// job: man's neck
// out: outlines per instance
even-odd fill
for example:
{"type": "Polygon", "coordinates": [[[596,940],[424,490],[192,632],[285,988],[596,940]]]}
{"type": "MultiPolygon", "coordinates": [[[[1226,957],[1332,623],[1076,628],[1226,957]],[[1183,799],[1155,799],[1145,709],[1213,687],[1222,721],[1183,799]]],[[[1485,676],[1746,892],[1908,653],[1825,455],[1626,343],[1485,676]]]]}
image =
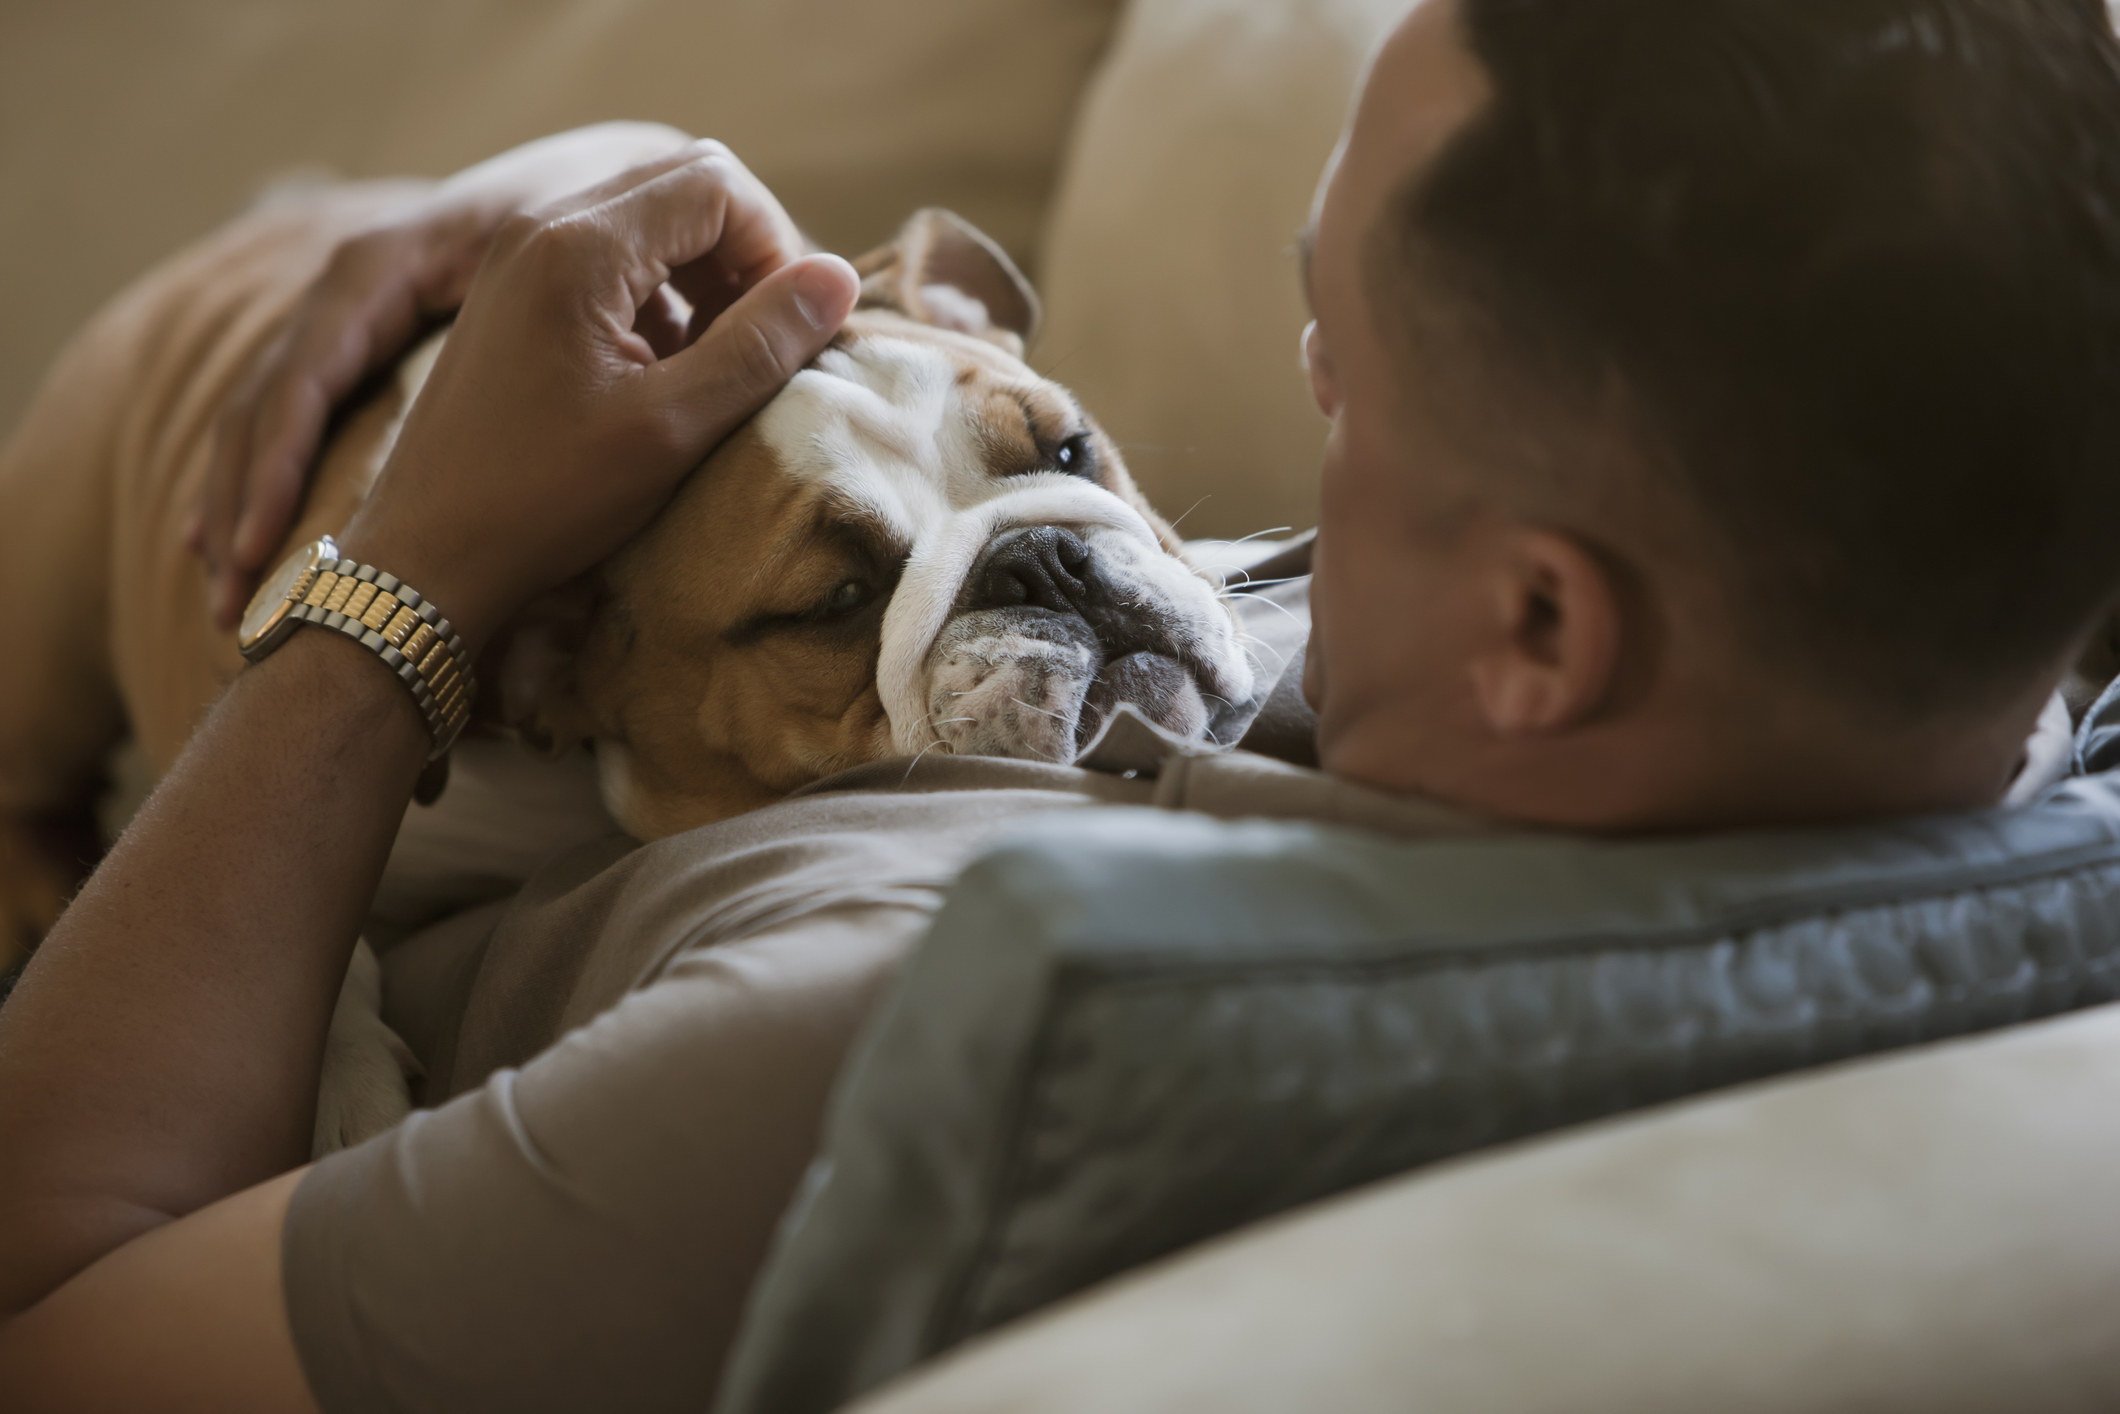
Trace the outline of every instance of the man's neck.
{"type": "Polygon", "coordinates": [[[2009,706],[1974,721],[1857,729],[1796,710],[1776,721],[1706,713],[1662,719],[1649,713],[1544,738],[1469,740],[1446,752],[1407,753],[1384,733],[1352,731],[1327,748],[1324,769],[1360,783],[1401,793],[1425,795],[1488,818],[1543,827],[1614,833],[1674,833],[1722,829],[1806,826],[1984,808],[1998,803],[2022,762],[2023,747],[2052,688],[2043,684],[2009,706]]]}

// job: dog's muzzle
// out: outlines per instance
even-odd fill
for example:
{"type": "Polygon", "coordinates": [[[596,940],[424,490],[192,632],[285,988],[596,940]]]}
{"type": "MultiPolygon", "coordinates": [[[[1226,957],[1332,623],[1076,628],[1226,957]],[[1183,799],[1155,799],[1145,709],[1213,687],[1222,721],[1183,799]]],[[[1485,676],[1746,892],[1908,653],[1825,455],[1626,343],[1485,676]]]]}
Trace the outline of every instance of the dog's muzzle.
{"type": "Polygon", "coordinates": [[[1125,595],[1097,571],[1096,558],[1082,536],[1067,527],[1041,526],[1013,531],[997,540],[973,571],[958,607],[957,621],[971,629],[999,627],[1002,632],[1080,648],[1082,655],[1100,660],[1084,691],[1076,715],[1074,747],[1085,744],[1115,704],[1129,701],[1155,721],[1184,737],[1205,736],[1215,715],[1184,663],[1184,624],[1152,600],[1125,595]]]}
{"type": "Polygon", "coordinates": [[[1249,700],[1253,679],[1232,619],[1209,585],[1139,527],[1109,521],[1007,524],[975,550],[921,659],[915,706],[924,717],[914,732],[900,731],[901,744],[917,751],[938,743],[955,754],[1009,756],[1070,762],[1118,703],[1130,703],[1164,729],[1187,740],[1213,737],[1216,722],[1249,700]]]}

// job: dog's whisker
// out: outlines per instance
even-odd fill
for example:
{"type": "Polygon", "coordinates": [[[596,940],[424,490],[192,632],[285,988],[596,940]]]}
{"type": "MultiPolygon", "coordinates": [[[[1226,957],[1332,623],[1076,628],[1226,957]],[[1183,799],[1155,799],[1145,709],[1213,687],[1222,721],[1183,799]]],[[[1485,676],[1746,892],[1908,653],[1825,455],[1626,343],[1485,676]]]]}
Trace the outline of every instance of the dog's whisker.
{"type": "Polygon", "coordinates": [[[1289,532],[1294,528],[1284,525],[1266,529],[1226,542],[1228,546],[1240,545],[1252,541],[1275,535],[1289,532]]]}
{"type": "Polygon", "coordinates": [[[1264,538],[1289,532],[1293,528],[1285,525],[1262,530],[1239,538],[1219,542],[1198,551],[1201,561],[1226,573],[1243,573],[1247,567],[1223,562],[1217,557],[1247,543],[1264,538]]]}
{"type": "Polygon", "coordinates": [[[1253,668],[1260,674],[1265,674],[1277,679],[1285,669],[1287,665],[1286,657],[1281,659],[1269,668],[1258,655],[1246,649],[1246,654],[1253,668]]]}
{"type": "Polygon", "coordinates": [[[914,757],[901,781],[901,786],[909,781],[914,770],[927,753],[940,747],[948,751],[947,744],[938,738],[936,741],[932,742],[914,757]]]}
{"type": "Polygon", "coordinates": [[[1304,620],[1285,606],[1271,599],[1261,596],[1253,596],[1255,602],[1272,608],[1298,624],[1303,624],[1304,620]]]}
{"type": "Polygon", "coordinates": [[[1059,714],[1046,709],[1039,708],[1018,698],[1009,699],[1017,705],[1034,712],[1051,717],[1057,721],[1065,722],[1066,718],[1059,714]]]}
{"type": "Polygon", "coordinates": [[[1178,525],[1207,499],[1211,497],[1212,493],[1208,493],[1197,500],[1175,519],[1170,522],[1170,528],[1174,534],[1178,525]]]}
{"type": "Polygon", "coordinates": [[[1082,346],[1078,344],[1062,352],[1049,363],[1044,364],[1042,375],[1051,379],[1076,356],[1082,346]]]}
{"type": "Polygon", "coordinates": [[[1285,661],[1286,654],[1259,636],[1240,630],[1237,635],[1240,645],[1254,645],[1274,653],[1278,657],[1285,661]]]}

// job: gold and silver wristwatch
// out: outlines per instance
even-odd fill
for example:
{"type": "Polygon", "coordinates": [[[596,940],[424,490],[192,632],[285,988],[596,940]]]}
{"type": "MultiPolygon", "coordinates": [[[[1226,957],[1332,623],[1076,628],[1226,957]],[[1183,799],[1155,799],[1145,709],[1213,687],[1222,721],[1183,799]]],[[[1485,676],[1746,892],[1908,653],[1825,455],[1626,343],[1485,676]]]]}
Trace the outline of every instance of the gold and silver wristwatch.
{"type": "Polygon", "coordinates": [[[420,706],[434,742],[430,763],[446,756],[467,721],[475,688],[462,642],[447,619],[416,590],[377,568],[342,558],[334,540],[326,535],[291,555],[262,584],[245,611],[239,629],[239,650],[253,663],[270,654],[304,624],[316,624],[342,632],[377,654],[404,682],[420,706]]]}

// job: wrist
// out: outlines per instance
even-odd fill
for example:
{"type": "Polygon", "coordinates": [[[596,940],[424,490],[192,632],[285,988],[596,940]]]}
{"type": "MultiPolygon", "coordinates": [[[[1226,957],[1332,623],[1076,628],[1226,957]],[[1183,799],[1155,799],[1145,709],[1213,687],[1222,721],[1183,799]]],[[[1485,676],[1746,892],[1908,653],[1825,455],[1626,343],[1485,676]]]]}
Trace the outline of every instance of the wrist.
{"type": "Polygon", "coordinates": [[[347,556],[346,548],[327,536],[289,557],[261,589],[244,617],[239,638],[241,654],[255,662],[269,657],[305,624],[342,634],[376,657],[400,680],[419,710],[432,740],[431,760],[444,758],[468,720],[476,688],[469,649],[450,618],[418,589],[391,572],[347,556]]]}
{"type": "Polygon", "coordinates": [[[392,757],[403,756],[415,774],[432,746],[432,736],[420,706],[379,657],[344,635],[312,628],[294,634],[285,644],[245,675],[299,696],[301,705],[290,709],[288,718],[316,724],[321,712],[358,726],[364,741],[392,757]]]}
{"type": "Polygon", "coordinates": [[[464,547],[436,544],[433,537],[397,532],[390,528],[366,523],[365,512],[355,516],[337,540],[343,556],[385,571],[413,589],[451,623],[464,645],[466,660],[474,660],[514,606],[509,596],[494,589],[494,576],[484,572],[464,547]]]}

